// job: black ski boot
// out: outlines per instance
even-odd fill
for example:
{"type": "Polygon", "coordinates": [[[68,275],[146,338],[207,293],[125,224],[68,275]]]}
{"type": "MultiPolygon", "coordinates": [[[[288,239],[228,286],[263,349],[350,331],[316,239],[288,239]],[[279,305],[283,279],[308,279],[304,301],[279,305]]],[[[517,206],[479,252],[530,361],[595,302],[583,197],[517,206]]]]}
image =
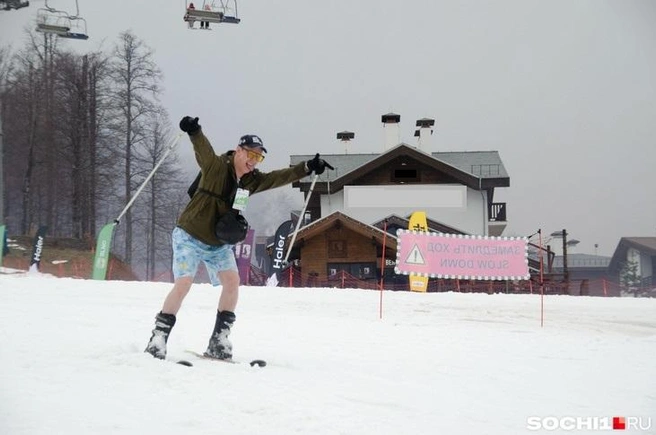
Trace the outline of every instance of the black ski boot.
{"type": "Polygon", "coordinates": [[[215,326],[209,342],[208,347],[203,356],[225,360],[229,360],[232,359],[232,345],[228,338],[232,327],[236,319],[235,313],[228,311],[217,312],[215,326]]]}
{"type": "Polygon", "coordinates": [[[146,353],[150,353],[154,358],[165,359],[166,355],[166,347],[169,335],[176,322],[176,316],[172,314],[166,314],[161,312],[156,315],[155,328],[152,332],[152,335],[145,350],[146,353]]]}

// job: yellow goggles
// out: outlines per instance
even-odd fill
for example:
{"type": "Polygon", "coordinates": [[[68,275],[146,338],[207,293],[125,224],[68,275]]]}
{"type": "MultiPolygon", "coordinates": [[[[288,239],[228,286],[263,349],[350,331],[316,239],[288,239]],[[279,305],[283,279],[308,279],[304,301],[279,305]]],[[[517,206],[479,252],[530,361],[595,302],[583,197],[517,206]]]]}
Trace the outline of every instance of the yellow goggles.
{"type": "Polygon", "coordinates": [[[265,156],[262,154],[253,151],[242,147],[242,148],[247,154],[247,158],[251,160],[255,160],[256,162],[260,163],[264,160],[265,156]]]}

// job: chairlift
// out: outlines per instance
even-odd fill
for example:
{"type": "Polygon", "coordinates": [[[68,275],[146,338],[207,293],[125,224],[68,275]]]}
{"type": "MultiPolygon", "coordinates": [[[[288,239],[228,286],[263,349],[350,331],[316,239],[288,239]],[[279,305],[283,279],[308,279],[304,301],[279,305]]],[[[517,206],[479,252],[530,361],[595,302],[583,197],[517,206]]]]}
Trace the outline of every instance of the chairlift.
{"type": "Polygon", "coordinates": [[[29,6],[29,1],[13,0],[3,0],[5,1],[0,1],[0,9],[7,11],[14,9],[16,10],[19,9],[29,6]]]}
{"type": "Polygon", "coordinates": [[[71,39],[86,40],[89,38],[87,31],[87,24],[85,19],[81,17],[75,16],[69,17],[71,26],[69,31],[65,34],[58,35],[59,37],[71,39]]]}
{"type": "Polygon", "coordinates": [[[88,39],[86,20],[79,16],[79,6],[76,0],[76,14],[72,15],[66,12],[55,9],[48,5],[48,0],[45,0],[45,7],[37,10],[37,26],[36,30],[43,33],[56,35],[62,38],[84,40],[88,39]]]}
{"type": "Polygon", "coordinates": [[[240,21],[237,10],[237,0],[221,0],[217,1],[203,1],[201,6],[197,9],[194,2],[185,1],[186,5],[186,11],[183,20],[189,24],[189,28],[193,28],[193,23],[197,21],[211,23],[227,23],[238,24],[240,21]]]}

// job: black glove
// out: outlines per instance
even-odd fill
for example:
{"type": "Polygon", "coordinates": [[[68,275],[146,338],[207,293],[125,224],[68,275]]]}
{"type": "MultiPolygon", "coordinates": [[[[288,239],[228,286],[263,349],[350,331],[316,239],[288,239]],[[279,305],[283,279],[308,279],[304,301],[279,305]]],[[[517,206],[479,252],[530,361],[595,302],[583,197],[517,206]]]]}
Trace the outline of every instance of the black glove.
{"type": "Polygon", "coordinates": [[[324,160],[320,158],[320,154],[318,152],[313,159],[306,161],[306,165],[310,173],[313,172],[318,175],[322,174],[325,170],[326,167],[332,170],[335,170],[329,163],[324,160]]]}
{"type": "Polygon", "coordinates": [[[184,116],[181,120],[179,124],[180,129],[190,135],[196,134],[199,131],[201,127],[198,123],[199,118],[197,117],[193,118],[189,116],[184,116]]]}

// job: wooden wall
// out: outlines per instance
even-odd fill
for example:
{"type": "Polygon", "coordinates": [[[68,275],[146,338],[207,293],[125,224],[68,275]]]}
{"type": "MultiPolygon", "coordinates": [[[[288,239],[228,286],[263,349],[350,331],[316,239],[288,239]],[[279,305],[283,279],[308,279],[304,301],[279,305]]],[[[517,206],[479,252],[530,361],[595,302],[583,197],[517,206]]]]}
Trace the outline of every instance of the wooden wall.
{"type": "Polygon", "coordinates": [[[376,246],[371,238],[366,237],[343,227],[337,228],[333,226],[327,231],[308,240],[304,238],[301,250],[301,267],[304,277],[313,272],[318,274],[317,279],[322,280],[327,279],[327,263],[355,263],[370,262],[377,263],[376,246]]]}

